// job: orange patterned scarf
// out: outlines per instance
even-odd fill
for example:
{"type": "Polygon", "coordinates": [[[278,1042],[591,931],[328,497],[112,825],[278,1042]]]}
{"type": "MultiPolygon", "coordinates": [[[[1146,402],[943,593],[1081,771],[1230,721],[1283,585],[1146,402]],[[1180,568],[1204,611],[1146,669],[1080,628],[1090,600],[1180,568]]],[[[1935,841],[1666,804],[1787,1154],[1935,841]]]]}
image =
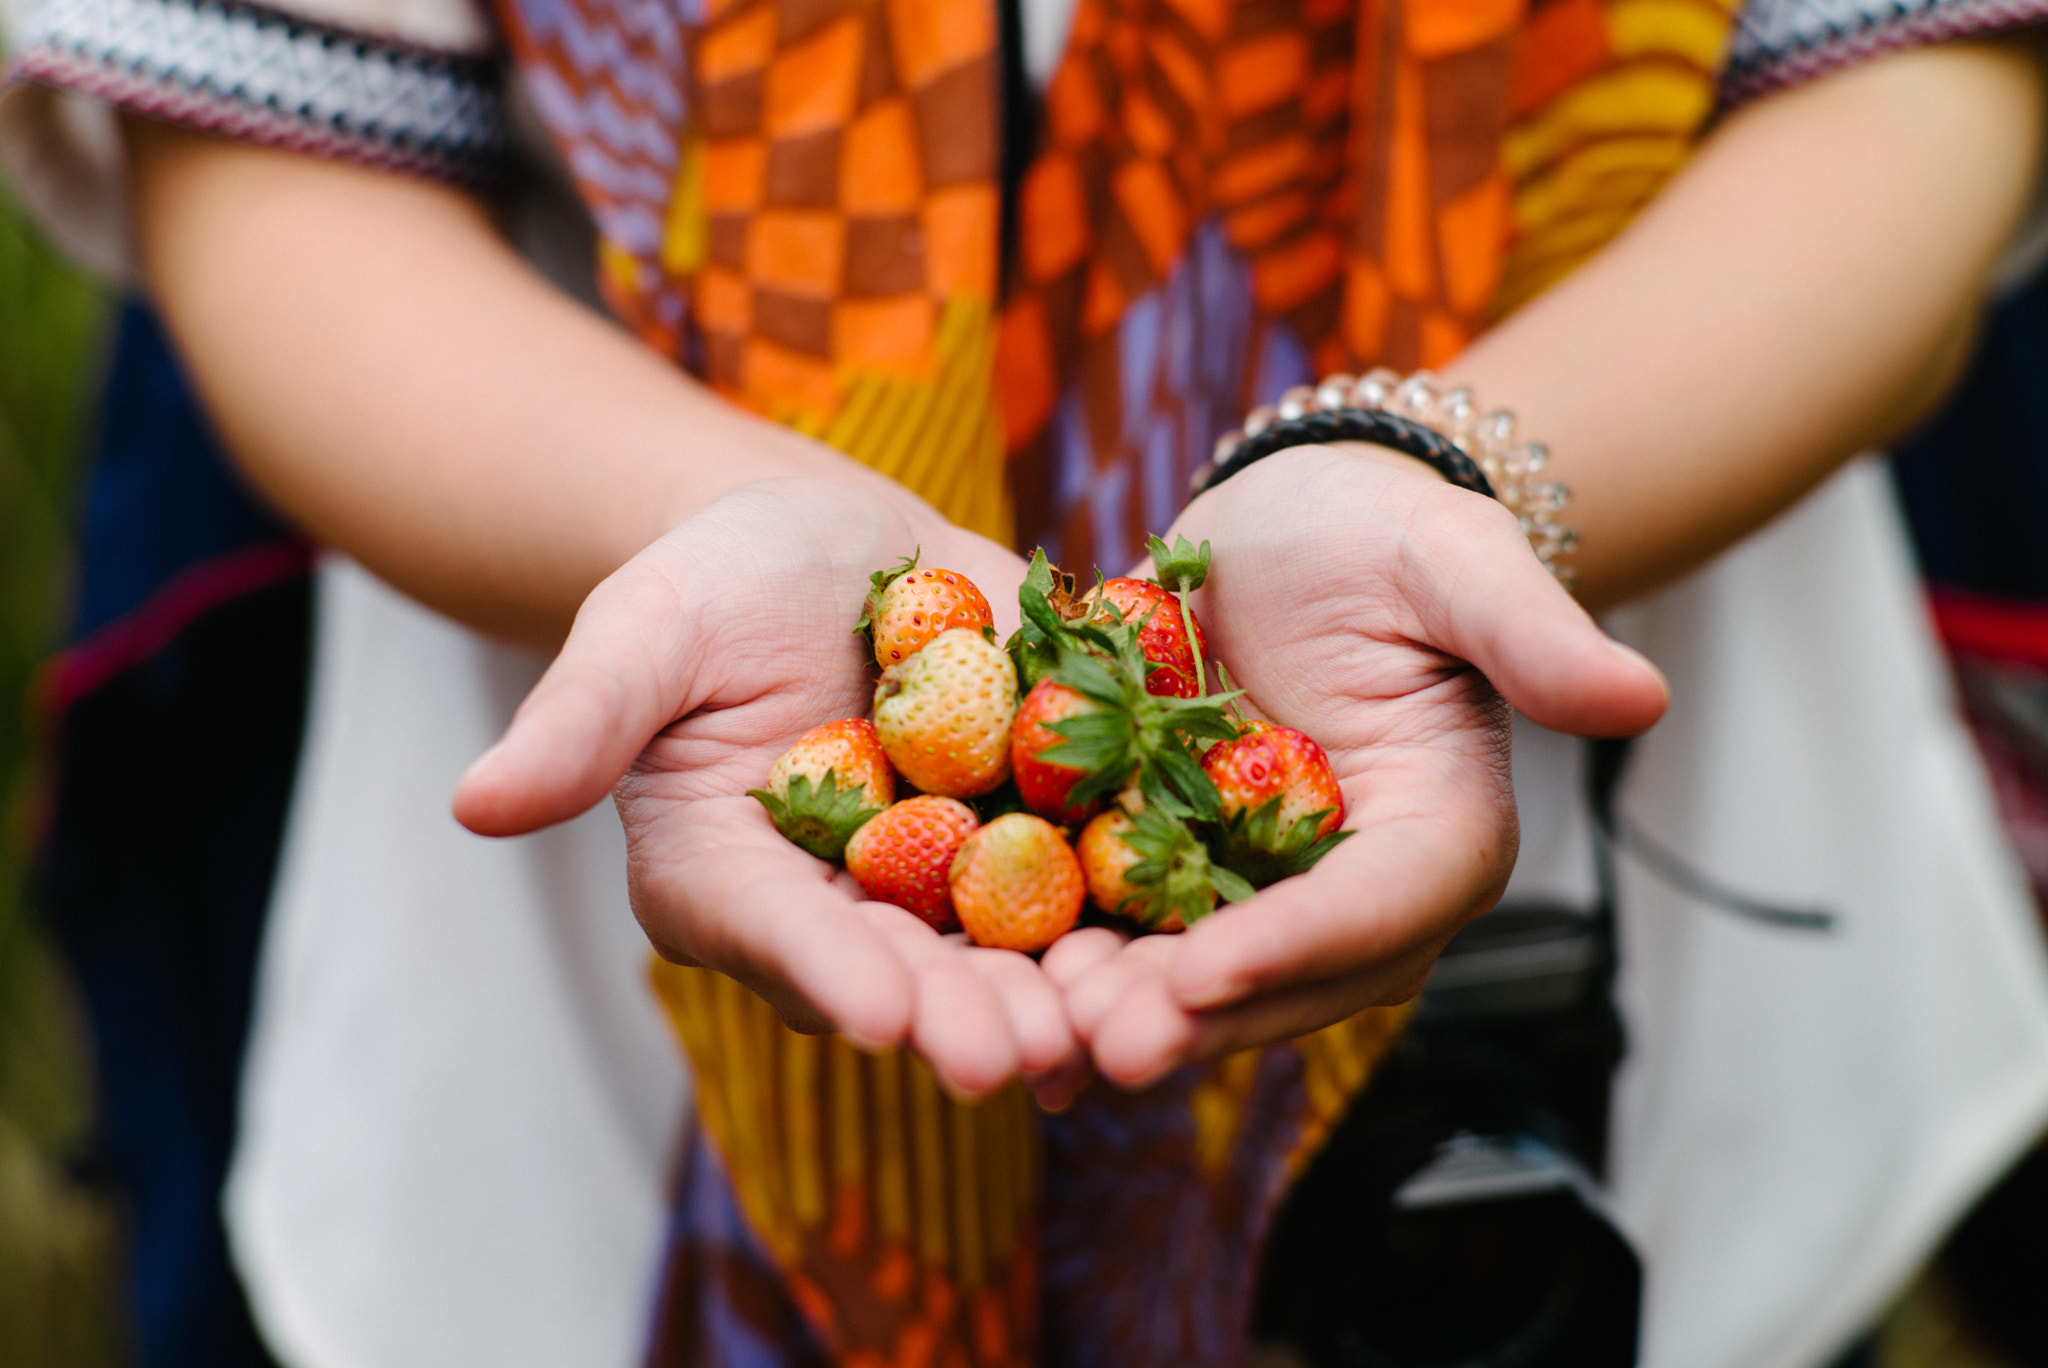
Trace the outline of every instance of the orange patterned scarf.
{"type": "MultiPolygon", "coordinates": [[[[644,340],[735,400],[828,441],[900,480],[963,525],[1117,571],[1178,511],[1188,474],[1245,408],[1325,369],[1435,364],[1609,240],[1680,164],[1708,115],[1732,12],[1714,0],[1332,0],[1079,0],[1065,54],[1045,94],[1039,151],[1016,189],[1017,247],[998,300],[1001,142],[996,0],[500,0],[523,72],[600,225],[607,299],[644,340]]],[[[1259,1252],[1276,1201],[1366,1081],[1402,1015],[1372,1011],[1301,1041],[1189,1068],[1135,1098],[1097,1089],[1063,1118],[1039,1119],[1015,1088],[974,1107],[949,1100],[919,1062],[787,1032],[758,999],[710,972],[657,966],[654,979],[696,1073],[698,1133],[686,1156],[652,1359],[675,1364],[1178,1366],[1243,1362],[1259,1252]]]]}

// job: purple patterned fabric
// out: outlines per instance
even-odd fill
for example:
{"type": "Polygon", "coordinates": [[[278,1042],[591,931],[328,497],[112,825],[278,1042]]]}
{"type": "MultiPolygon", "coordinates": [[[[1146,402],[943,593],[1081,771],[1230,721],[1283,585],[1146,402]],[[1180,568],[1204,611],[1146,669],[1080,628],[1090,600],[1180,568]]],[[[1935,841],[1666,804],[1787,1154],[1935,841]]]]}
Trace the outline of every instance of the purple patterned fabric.
{"type": "Polygon", "coordinates": [[[1737,32],[1722,79],[1722,107],[1734,108],[1774,91],[1790,88],[1881,55],[1925,45],[2006,32],[2048,20],[2048,0],[1751,0],[1739,17],[1737,32]]]}

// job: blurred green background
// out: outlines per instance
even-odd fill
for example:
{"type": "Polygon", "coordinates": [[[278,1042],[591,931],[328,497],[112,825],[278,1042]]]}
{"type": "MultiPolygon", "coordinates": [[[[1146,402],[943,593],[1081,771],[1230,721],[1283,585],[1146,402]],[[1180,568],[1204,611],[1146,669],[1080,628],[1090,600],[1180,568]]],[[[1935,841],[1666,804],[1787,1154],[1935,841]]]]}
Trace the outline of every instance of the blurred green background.
{"type": "Polygon", "coordinates": [[[0,1364],[8,1368],[96,1368],[119,1361],[120,1334],[113,1275],[116,1224],[110,1204],[72,1173],[89,1121],[85,1047],[74,1007],[29,895],[28,864],[40,817],[37,773],[47,761],[35,715],[35,670],[58,643],[72,552],[70,512],[86,390],[94,375],[106,314],[102,293],[53,254],[0,186],[0,1364]]]}

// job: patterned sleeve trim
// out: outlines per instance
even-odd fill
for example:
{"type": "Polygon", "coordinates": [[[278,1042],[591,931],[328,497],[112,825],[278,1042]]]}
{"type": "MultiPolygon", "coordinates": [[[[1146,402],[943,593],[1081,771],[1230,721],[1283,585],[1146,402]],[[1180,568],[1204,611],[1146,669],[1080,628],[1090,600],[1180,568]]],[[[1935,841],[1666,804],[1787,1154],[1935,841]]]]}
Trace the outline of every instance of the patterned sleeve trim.
{"type": "Polygon", "coordinates": [[[52,0],[30,18],[7,75],[86,95],[136,114],[234,139],[472,186],[489,185],[505,172],[512,144],[498,64],[488,57],[451,53],[353,33],[238,0],[52,0]]]}
{"type": "Polygon", "coordinates": [[[1725,112],[1774,91],[1792,87],[1883,54],[1929,44],[1995,34],[2048,20],[2048,0],[1750,0],[1741,14],[1722,81],[1721,104],[1725,112]]]}

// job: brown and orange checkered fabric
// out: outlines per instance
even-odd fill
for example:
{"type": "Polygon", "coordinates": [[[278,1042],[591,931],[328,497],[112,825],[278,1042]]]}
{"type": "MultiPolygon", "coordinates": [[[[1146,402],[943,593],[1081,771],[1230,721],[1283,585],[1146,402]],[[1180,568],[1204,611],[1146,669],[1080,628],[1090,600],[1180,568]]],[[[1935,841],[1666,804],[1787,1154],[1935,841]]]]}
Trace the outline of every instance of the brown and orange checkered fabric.
{"type": "Polygon", "coordinates": [[[997,417],[990,398],[999,206],[996,17],[987,5],[946,0],[739,0],[713,9],[691,50],[690,88],[697,117],[684,134],[662,258],[666,271],[687,280],[705,379],[745,404],[832,442],[927,495],[957,521],[1000,535],[1005,531],[997,417]]]}
{"type": "MultiPolygon", "coordinates": [[[[999,297],[999,23],[993,0],[502,0],[529,83],[600,221],[608,298],[636,332],[737,401],[841,447],[980,531],[1046,542],[1060,556],[1117,570],[1179,510],[1188,474],[1245,408],[1325,368],[1435,363],[1608,240],[1681,162],[1708,115],[1731,9],[1718,0],[1380,0],[1078,0],[1066,49],[1045,93],[1042,143],[1017,188],[1017,244],[999,297]]],[[[1364,1083],[1402,1018],[1372,1011],[1304,1039],[1181,1071],[1141,1096],[1089,1095],[1066,1116],[1039,1119],[1015,1089],[973,1106],[946,1097],[920,1063],[787,1032],[759,1000],[707,971],[657,967],[655,981],[694,1066],[698,1130],[682,1178],[651,1361],[668,1364],[1159,1368],[1242,1363],[1259,1254],[1277,1200],[1364,1083]]]]}

